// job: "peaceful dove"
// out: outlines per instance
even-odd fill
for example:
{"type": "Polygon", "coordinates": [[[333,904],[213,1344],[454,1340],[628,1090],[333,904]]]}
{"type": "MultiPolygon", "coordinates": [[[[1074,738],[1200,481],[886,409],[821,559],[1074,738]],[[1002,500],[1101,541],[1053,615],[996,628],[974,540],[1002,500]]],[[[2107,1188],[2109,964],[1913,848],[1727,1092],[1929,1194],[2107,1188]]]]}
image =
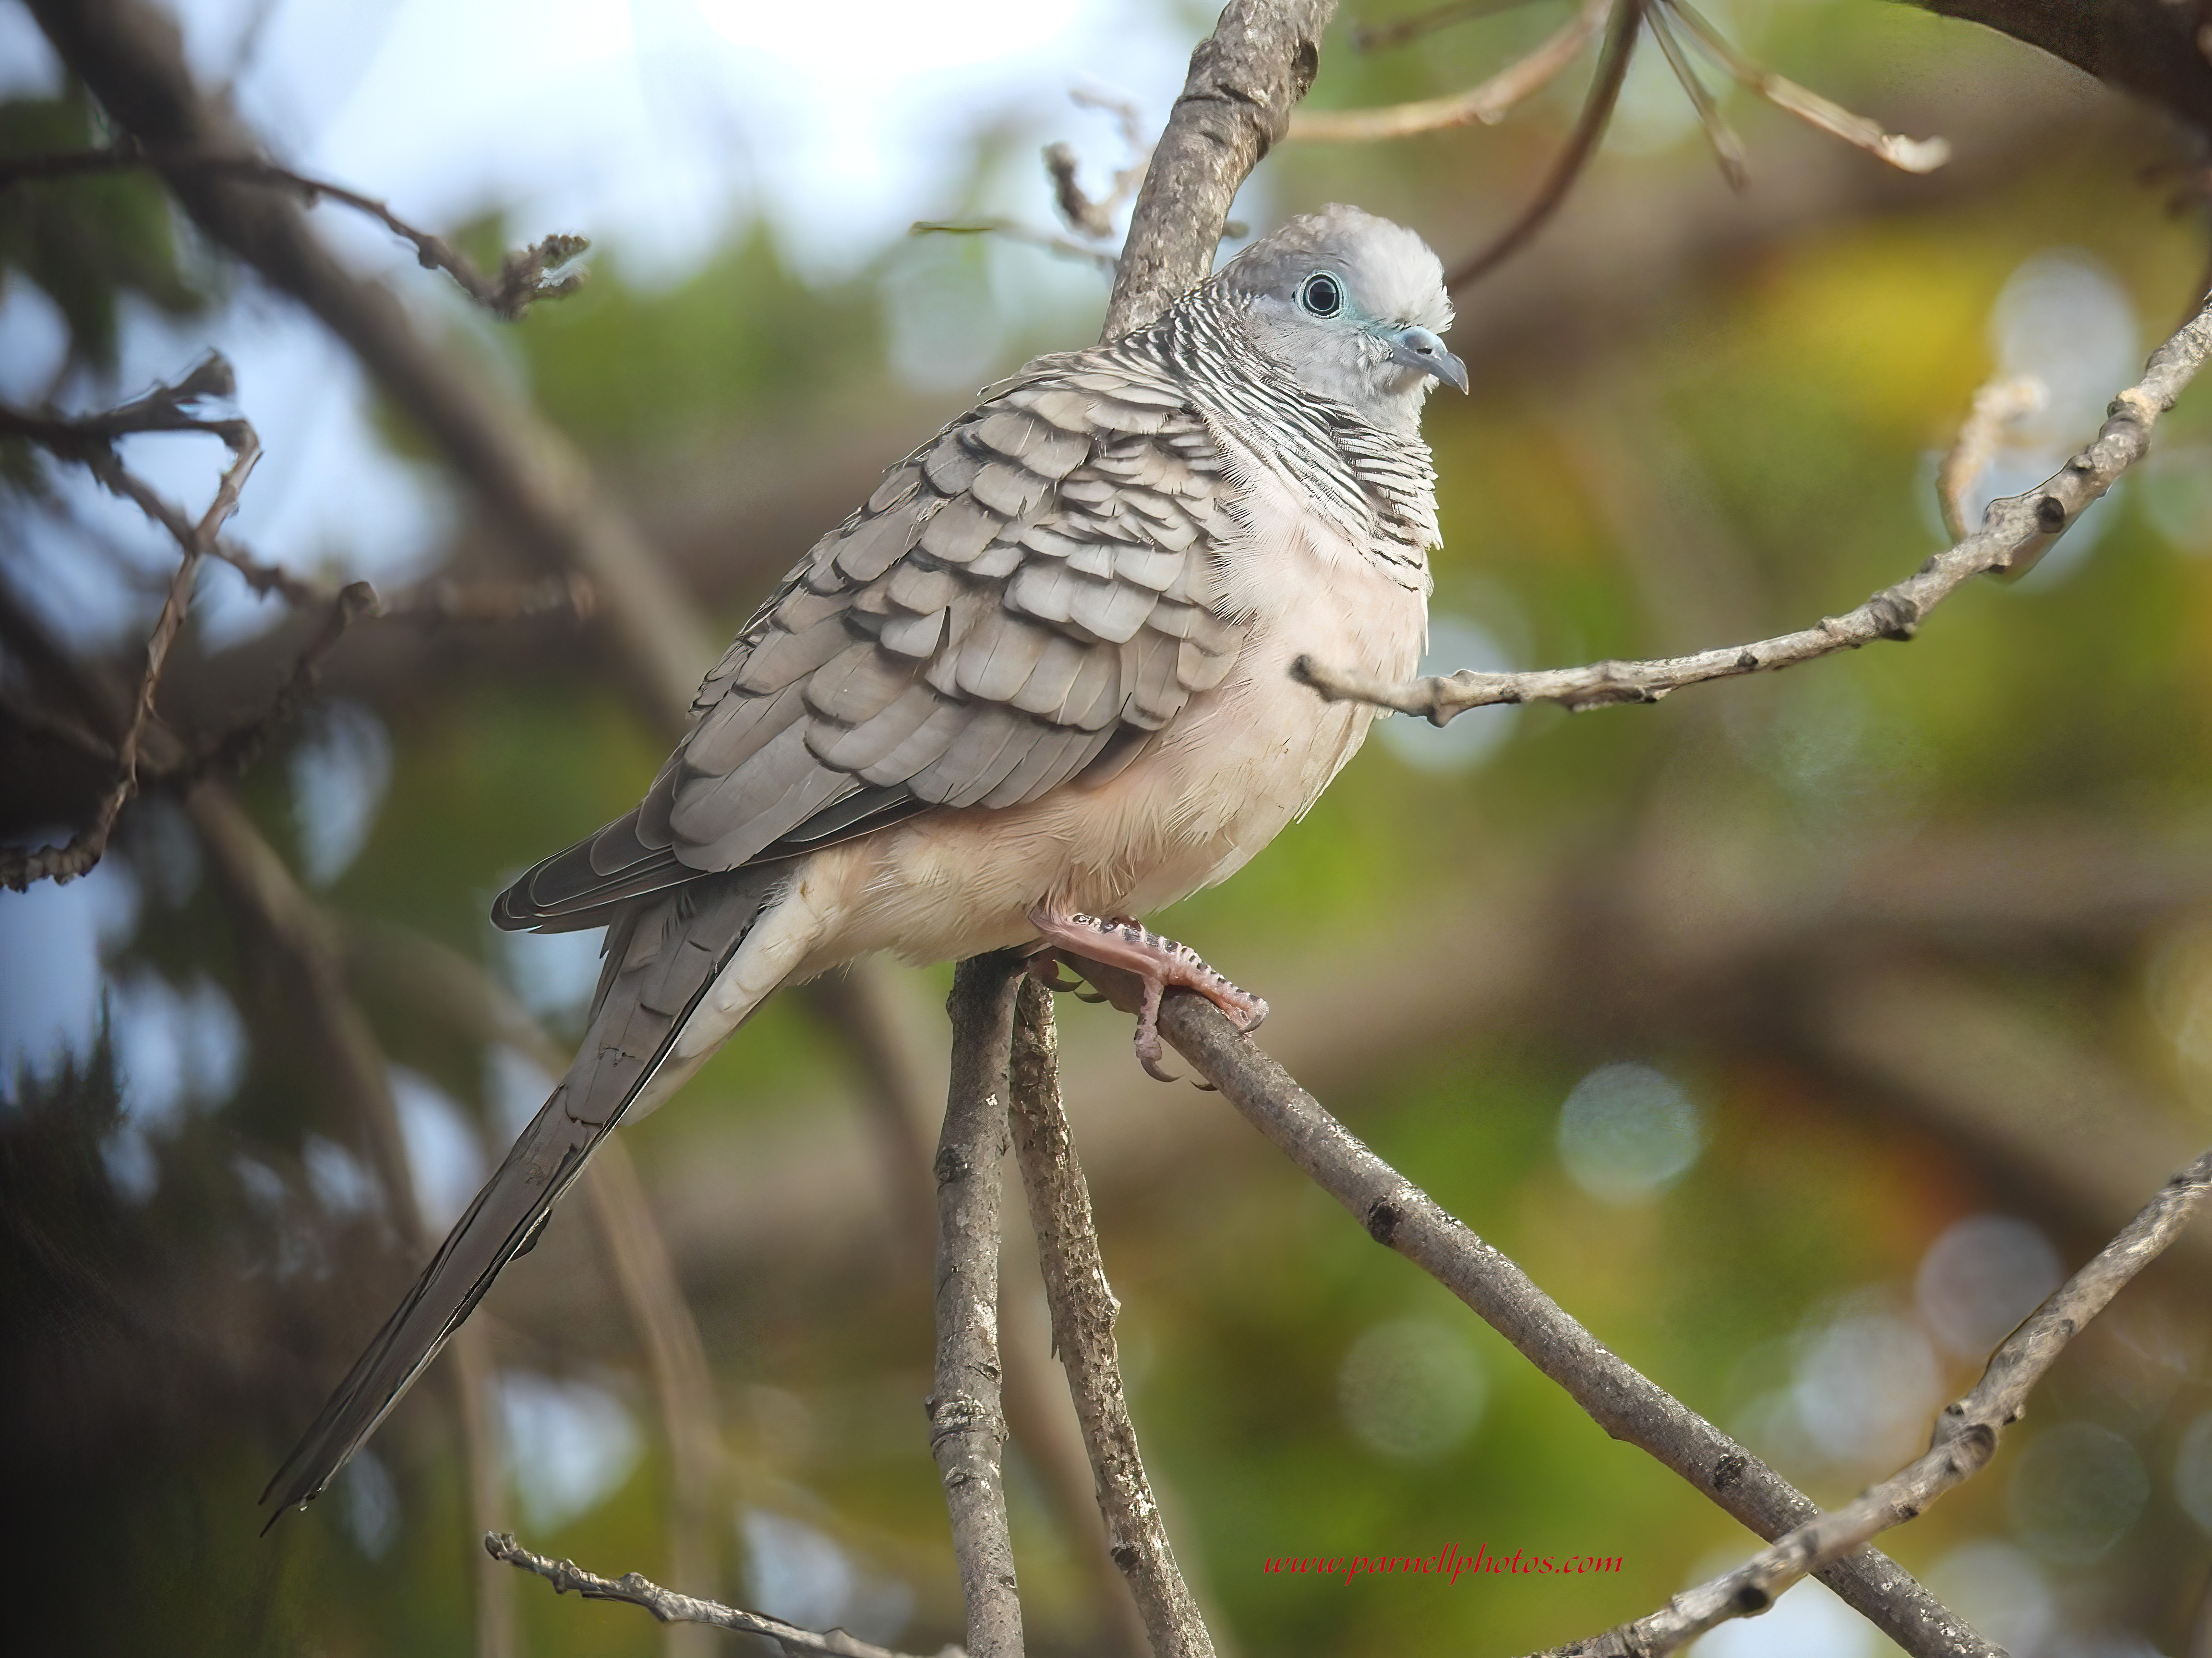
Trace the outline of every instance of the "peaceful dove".
{"type": "Polygon", "coordinates": [[[1451,319],[1438,260],[1414,233],[1355,209],[1334,205],[1258,241],[1152,324],[1103,346],[1036,359],[890,470],[866,505],[821,540],[769,597],[700,686],[684,737],[638,808],[523,875],[494,905],[502,929],[606,929],[603,968],[580,1056],[270,1484],[278,1514],[319,1494],[392,1409],[513,1258],[528,1248],[603,1137],[666,1100],[775,990],[873,951],[927,962],[1019,945],[1130,967],[1147,982],[1138,1053],[1158,1076],[1152,1015],[1164,984],[1200,991],[1249,1029],[1265,1005],[1132,919],[1229,877],[1305,810],[1362,742],[1374,710],[1315,698],[1288,671],[1299,655],[1395,681],[1411,674],[1425,643],[1429,553],[1438,539],[1422,405],[1437,380],[1467,390],[1466,369],[1438,338],[1451,319]]]}

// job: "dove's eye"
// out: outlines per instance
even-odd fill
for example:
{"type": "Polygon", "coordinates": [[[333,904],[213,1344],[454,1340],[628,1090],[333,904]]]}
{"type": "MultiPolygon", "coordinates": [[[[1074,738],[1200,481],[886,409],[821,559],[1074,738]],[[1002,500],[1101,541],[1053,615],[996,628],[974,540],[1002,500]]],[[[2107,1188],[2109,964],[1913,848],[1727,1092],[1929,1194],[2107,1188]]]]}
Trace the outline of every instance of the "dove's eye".
{"type": "Polygon", "coordinates": [[[1340,287],[1335,278],[1325,273],[1316,273],[1307,279],[1301,291],[1301,299],[1304,308],[1316,316],[1324,318],[1334,316],[1341,308],[1340,287]]]}

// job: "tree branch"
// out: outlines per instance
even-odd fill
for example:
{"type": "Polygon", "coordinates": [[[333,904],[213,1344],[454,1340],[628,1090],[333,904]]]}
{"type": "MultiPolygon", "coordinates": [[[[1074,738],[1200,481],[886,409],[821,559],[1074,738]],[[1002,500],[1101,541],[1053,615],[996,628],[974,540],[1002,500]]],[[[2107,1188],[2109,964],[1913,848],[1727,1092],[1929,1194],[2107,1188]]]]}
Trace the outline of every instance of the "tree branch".
{"type": "Polygon", "coordinates": [[[1215,1648],[1179,1568],[1146,1476],[1123,1391],[1113,1328],[1119,1308],[1105,1276],[1088,1189],[1071,1139],[1060,1099],[1057,1041],[1049,991],[1033,977],[1023,975],[1014,1017],[1009,1088],[1014,1144],[1036,1239],[1054,1335],[1095,1476],[1098,1506],[1107,1525],[1110,1554],[1134,1594],[1155,1658],[1212,1658],[1215,1648]]]}
{"type": "Polygon", "coordinates": [[[1638,40],[1644,9],[1650,0],[1615,0],[1597,67],[1575,126],[1547,178],[1522,213],[1481,249],[1462,262],[1447,275],[1446,286],[1454,291],[1495,268],[1527,244],[1561,206],[1593,155],[1613,113],[1638,40]]]}
{"type": "Polygon", "coordinates": [[[385,203],[334,183],[303,175],[261,156],[150,149],[128,141],[112,149],[0,158],[0,191],[21,182],[148,168],[167,177],[204,172],[287,191],[311,207],[328,198],[371,217],[413,246],[422,267],[444,271],[475,302],[507,321],[517,320],[536,301],[560,297],[575,290],[584,280],[581,271],[550,275],[589,250],[588,239],[558,232],[507,257],[497,278],[491,278],[445,239],[401,219],[385,203]]]}
{"type": "Polygon", "coordinates": [[[1602,27],[1615,0],[1587,0],[1566,23],[1528,53],[1466,92],[1377,108],[1350,110],[1297,110],[1286,135],[1294,141],[1331,142],[1383,140],[1476,124],[1496,125],[1522,102],[1559,76],[1602,27]]]}
{"type": "Polygon", "coordinates": [[[240,493],[262,451],[254,429],[243,418],[210,418],[192,413],[189,406],[205,396],[229,396],[234,388],[228,364],[212,355],[183,381],[101,415],[73,418],[44,411],[34,414],[0,405],[0,436],[19,436],[83,465],[112,492],[132,501],[174,539],[183,554],[146,645],[146,659],[125,726],[115,748],[115,780],[101,798],[91,824],[60,848],[0,849],[0,883],[19,893],[40,878],[65,881],[91,869],[103,855],[121,808],[138,791],[141,750],[167,658],[184,623],[202,560],[215,546],[222,526],[236,510],[240,493]],[[232,458],[204,513],[196,522],[123,466],[112,447],[115,438],[129,433],[196,431],[216,435],[229,448],[232,458]]]}
{"type": "MultiPolygon", "coordinates": [[[[550,568],[586,574],[613,620],[627,676],[643,703],[667,728],[681,726],[699,679],[717,652],[696,614],[651,548],[599,490],[574,447],[524,406],[508,400],[465,361],[424,339],[384,285],[354,276],[320,242],[301,205],[287,193],[203,166],[164,175],[178,200],[207,234],[319,317],[350,347],[397,405],[423,429],[500,524],[550,568]]],[[[258,150],[225,100],[202,94],[190,77],[175,21],[143,0],[31,0],[33,13],[64,60],[135,143],[150,152],[255,159],[258,150]]]]}
{"type": "Polygon", "coordinates": [[[2212,1186],[2212,1150],[2173,1177],[2112,1241],[2057,1291],[1994,1353],[1978,1385],[1945,1409],[1935,1425],[1929,1453],[1851,1503],[1796,1527],[1737,1569],[1674,1596],[1664,1609],[1589,1641],[1555,1649],[1543,1658],[1659,1658],[1722,1623],[1763,1612],[1805,1575],[1862,1546],[1882,1531],[1915,1518],[1941,1496],[1978,1473],[1992,1459],[2002,1429],[2021,1418],[2028,1394],[2069,1342],[2187,1226],[2212,1186]]]}
{"type": "Polygon", "coordinates": [[[2035,491],[1991,503],[1978,531],[1928,559],[1916,574],[1875,594],[1856,609],[1791,634],[1675,658],[1516,673],[1465,671],[1395,686],[1299,656],[1291,673],[1328,700],[1356,700],[1427,717],[1438,726],[1472,707],[1553,701],[1574,711],[1620,703],[1655,703],[1680,686],[1787,667],[1881,639],[1910,639],[1927,613],[1974,575],[2025,571],[2148,449],[2151,429],[2212,354],[2212,298],[2195,315],[2151,356],[2141,382],[2118,394],[2096,438],[2035,491]]]}
{"type": "MultiPolygon", "coordinates": [[[[1429,1272],[1571,1396],[1610,1436],[1639,1447],[1761,1537],[1775,1538],[1818,1515],[1818,1507],[1749,1452],[1614,1355],[1532,1282],[1522,1270],[1373,1152],[1201,996],[1171,991],[1162,1002],[1158,1028],[1231,1105],[1385,1245],[1429,1272]]],[[[1917,1658],[2000,1658],[1998,1654],[1888,1557],[1872,1549],[1824,1566],[1818,1574],[1838,1595],[1917,1658]]],[[[1126,1010],[1136,1008],[1140,990],[1133,976],[1065,954],[1063,960],[1126,1010]]]]}
{"type": "Polygon", "coordinates": [[[1286,132],[1292,107],[1310,88],[1319,67],[1319,40],[1336,7],[1336,0],[1230,0],[1212,34],[1193,52],[1188,79],[1153,153],[1125,242],[1102,337],[1111,340],[1151,321],[1208,275],[1233,198],[1255,165],[1286,132]]]}
{"type": "Polygon", "coordinates": [[[960,962],[948,1009],[955,1036],[948,1107],[934,1164],[939,1195],[939,1237],[936,1278],[937,1353],[933,1392],[927,1401],[932,1447],[944,1484],[967,1612],[967,1647],[973,1658],[1021,1658],[1022,1622],[1000,1462],[1006,1430],[1001,1404],[998,1327],[1000,1164],[1007,1145],[1006,1088],[1011,1020],[1022,963],[1011,951],[960,962]]]}
{"type": "MultiPolygon", "coordinates": [[[[483,1539],[489,1557],[546,1579],[558,1593],[575,1592],[586,1599],[615,1601],[642,1607],[661,1622],[699,1624],[763,1637],[778,1643],[790,1658],[904,1658],[904,1655],[850,1636],[839,1629],[818,1634],[772,1617],[681,1594],[659,1587],[634,1571],[613,1581],[587,1571],[566,1559],[556,1560],[521,1547],[511,1534],[490,1531],[483,1539]]],[[[946,1647],[937,1658],[962,1658],[958,1648],[946,1647]]]]}

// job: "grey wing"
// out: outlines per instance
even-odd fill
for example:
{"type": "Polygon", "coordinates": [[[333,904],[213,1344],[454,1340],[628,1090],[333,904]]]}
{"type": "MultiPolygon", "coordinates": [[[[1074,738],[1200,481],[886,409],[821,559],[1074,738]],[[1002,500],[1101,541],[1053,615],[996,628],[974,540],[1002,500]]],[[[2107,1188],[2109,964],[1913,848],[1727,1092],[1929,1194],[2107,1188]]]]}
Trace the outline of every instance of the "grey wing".
{"type": "Polygon", "coordinates": [[[1004,808],[1030,801],[1071,778],[1122,765],[1195,695],[1220,683],[1234,660],[1243,629],[1211,601],[1213,558],[1237,528],[1229,466],[1208,428],[1172,386],[1077,355],[1039,364],[893,468],[864,508],[817,545],[760,611],[701,686],[687,733],[639,808],[522,876],[495,904],[501,926],[550,930],[605,924],[611,905],[713,872],[790,856],[880,828],[932,806],[1004,808]]]}

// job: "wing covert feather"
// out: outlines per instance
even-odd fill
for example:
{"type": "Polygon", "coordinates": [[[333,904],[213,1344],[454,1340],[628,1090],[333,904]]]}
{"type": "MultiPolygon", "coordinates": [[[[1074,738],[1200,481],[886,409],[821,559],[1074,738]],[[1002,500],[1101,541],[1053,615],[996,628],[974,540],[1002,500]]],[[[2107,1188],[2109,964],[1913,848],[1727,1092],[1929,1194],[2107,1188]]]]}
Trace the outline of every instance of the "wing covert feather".
{"type": "Polygon", "coordinates": [[[1004,807],[1034,799],[1091,765],[1117,767],[1196,695],[1221,683],[1243,637],[1240,621],[1209,607],[1211,561],[1240,527],[1230,468],[1212,432],[1168,375],[1078,354],[1041,361],[890,470],[861,510],[819,542],[763,605],[700,687],[689,732],[642,808],[600,833],[587,856],[548,859],[501,899],[501,925],[575,919],[635,886],[787,855],[933,805],[1004,807]]]}

